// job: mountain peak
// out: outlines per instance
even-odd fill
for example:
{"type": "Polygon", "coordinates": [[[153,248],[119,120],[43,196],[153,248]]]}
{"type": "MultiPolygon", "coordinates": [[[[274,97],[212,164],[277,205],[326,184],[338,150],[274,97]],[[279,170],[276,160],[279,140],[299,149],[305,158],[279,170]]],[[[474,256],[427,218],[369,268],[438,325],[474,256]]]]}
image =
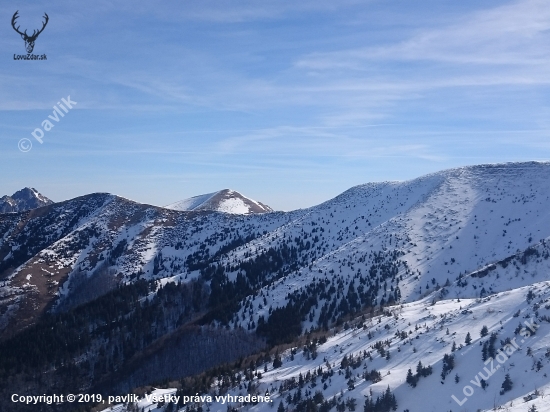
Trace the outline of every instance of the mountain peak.
{"type": "Polygon", "coordinates": [[[236,191],[229,189],[225,189],[215,192],[196,196],[176,202],[166,206],[165,208],[182,211],[215,211],[233,214],[247,214],[264,213],[273,212],[272,208],[262,203],[249,198],[236,191]]]}
{"type": "Polygon", "coordinates": [[[26,187],[9,196],[5,195],[0,199],[0,213],[20,212],[41,207],[54,203],[54,202],[43,195],[33,188],[26,187]]]}

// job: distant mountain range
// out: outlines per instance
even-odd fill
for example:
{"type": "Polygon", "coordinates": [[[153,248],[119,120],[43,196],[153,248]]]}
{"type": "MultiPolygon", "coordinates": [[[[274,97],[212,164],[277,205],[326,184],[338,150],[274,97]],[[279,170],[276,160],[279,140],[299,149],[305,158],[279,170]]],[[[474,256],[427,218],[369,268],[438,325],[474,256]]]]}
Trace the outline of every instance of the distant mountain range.
{"type": "MultiPolygon", "coordinates": [[[[219,191],[207,194],[195,196],[187,199],[181,200],[166,206],[164,208],[181,211],[214,211],[226,213],[248,215],[246,214],[265,213],[272,212],[273,209],[262,203],[249,198],[236,191],[228,189],[224,189],[219,191]]],[[[43,195],[33,188],[26,187],[9,196],[5,195],[0,199],[0,213],[6,213],[21,212],[46,206],[55,203],[43,195]]]]}
{"type": "Polygon", "coordinates": [[[0,200],[0,213],[19,212],[46,206],[54,202],[41,194],[34,188],[25,187],[10,196],[4,195],[0,200]]]}
{"type": "Polygon", "coordinates": [[[220,191],[212,193],[196,196],[167,205],[165,208],[182,211],[204,211],[208,210],[236,214],[242,214],[265,213],[274,211],[269,206],[246,197],[238,192],[229,189],[225,189],[220,191]]]}
{"type": "MultiPolygon", "coordinates": [[[[396,401],[401,411],[490,410],[495,403],[522,412],[543,392],[550,393],[550,353],[547,349],[550,317],[550,162],[526,162],[465,167],[442,171],[408,181],[369,183],[357,186],[315,207],[287,212],[267,212],[267,207],[228,190],[188,199],[162,208],[138,203],[111,194],[95,193],[25,212],[0,214],[0,379],[0,398],[16,392],[24,381],[29,393],[93,391],[125,393],[137,386],[172,381],[281,343],[290,345],[236,365],[240,369],[222,377],[218,369],[210,387],[199,379],[186,395],[212,390],[235,394],[251,391],[271,392],[284,410],[329,410],[353,397],[360,411],[367,397],[374,402],[391,386],[384,402],[396,401]],[[522,346],[491,380],[488,387],[475,386],[474,397],[461,390],[484,368],[486,356],[505,346],[515,335],[522,346]],[[519,339],[525,320],[542,326],[535,336],[519,339]],[[500,388],[508,372],[514,389],[500,388]],[[311,341],[296,341],[312,330],[311,341]],[[452,396],[469,401],[462,408],[452,396]],[[253,204],[265,209],[254,214],[253,204]]],[[[227,405],[217,406],[211,410],[227,410],[227,405]]],[[[365,411],[391,411],[374,407],[365,411]]],[[[256,410],[270,409],[261,403],[256,410]]],[[[337,410],[352,410],[346,404],[337,410]]]]}

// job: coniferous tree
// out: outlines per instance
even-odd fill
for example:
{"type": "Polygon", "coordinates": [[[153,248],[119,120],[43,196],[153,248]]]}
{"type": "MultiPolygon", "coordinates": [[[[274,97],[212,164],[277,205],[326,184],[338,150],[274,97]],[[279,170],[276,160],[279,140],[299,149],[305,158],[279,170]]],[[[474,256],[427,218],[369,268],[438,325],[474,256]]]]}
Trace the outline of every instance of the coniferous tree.
{"type": "Polygon", "coordinates": [[[354,412],[356,409],[357,402],[355,398],[348,398],[345,403],[349,411],[354,412]]]}
{"type": "Polygon", "coordinates": [[[494,358],[496,355],[495,342],[496,344],[497,338],[497,334],[496,332],[492,332],[490,337],[489,339],[487,351],[487,356],[490,358],[494,358]]]}
{"type": "Polygon", "coordinates": [[[412,388],[416,387],[416,379],[412,372],[412,371],[409,367],[408,373],[407,371],[406,381],[412,388]]]}
{"type": "Polygon", "coordinates": [[[419,361],[416,368],[416,374],[419,376],[421,376],[424,368],[421,362],[422,361],[419,361]]]}
{"type": "Polygon", "coordinates": [[[480,336],[483,337],[487,336],[488,334],[488,327],[485,325],[484,324],[480,332],[480,336]]]}
{"type": "Polygon", "coordinates": [[[278,368],[282,366],[282,361],[280,355],[277,353],[273,362],[273,366],[274,368],[278,368]]]}
{"type": "Polygon", "coordinates": [[[454,367],[454,355],[446,354],[445,353],[443,360],[443,367],[441,375],[442,379],[446,379],[445,378],[450,372],[454,367]]]}
{"type": "Polygon", "coordinates": [[[364,408],[364,412],[375,412],[375,406],[373,401],[372,398],[367,396],[365,400],[364,408]]]}
{"type": "Polygon", "coordinates": [[[511,390],[513,385],[513,383],[511,379],[509,374],[507,374],[506,373],[505,378],[502,384],[500,394],[502,395],[506,392],[511,390]]]}
{"type": "Polygon", "coordinates": [[[482,348],[482,360],[485,361],[487,360],[488,356],[488,343],[486,342],[484,342],[482,348]]]}

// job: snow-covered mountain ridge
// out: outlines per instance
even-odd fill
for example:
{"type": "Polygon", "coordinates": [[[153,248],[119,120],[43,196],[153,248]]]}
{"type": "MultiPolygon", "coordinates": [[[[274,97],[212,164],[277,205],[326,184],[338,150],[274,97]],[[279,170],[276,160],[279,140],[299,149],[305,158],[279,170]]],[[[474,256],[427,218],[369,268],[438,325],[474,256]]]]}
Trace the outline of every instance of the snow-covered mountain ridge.
{"type": "MultiPolygon", "coordinates": [[[[534,162],[464,167],[440,172],[404,182],[371,183],[357,186],[320,205],[296,211],[244,215],[197,210],[181,211],[140,204],[109,194],[94,194],[23,213],[0,215],[0,271],[2,277],[0,323],[6,338],[36,321],[40,315],[51,309],[60,313],[96,299],[119,286],[154,281],[149,300],[171,284],[185,296],[198,293],[193,305],[172,311],[161,333],[169,333],[192,319],[201,324],[254,334],[272,344],[287,342],[308,330],[357,322],[357,316],[387,305],[407,313],[419,305],[428,310],[432,306],[462,311],[465,300],[480,301],[491,295],[526,294],[530,285],[537,284],[537,294],[549,278],[550,212],[547,207],[550,190],[550,164],[534,162]]],[[[117,368],[127,361],[107,343],[97,338],[94,348],[104,345],[103,353],[117,368]]],[[[407,392],[383,374],[384,390],[389,384],[401,408],[407,392]]],[[[417,359],[399,358],[399,351],[389,360],[400,373],[417,359]]],[[[390,324],[384,332],[385,339],[404,328],[401,324],[390,324]]],[[[421,352],[430,363],[442,362],[446,348],[431,357],[421,352]]],[[[157,322],[142,332],[160,339],[157,322]]],[[[475,330],[458,325],[468,318],[457,317],[456,330],[475,330]]],[[[411,312],[406,318],[419,324],[422,318],[411,312]]],[[[433,377],[421,378],[414,394],[433,377]]],[[[445,410],[477,410],[450,405],[445,410]]],[[[516,305],[512,307],[501,313],[517,313],[516,305]]],[[[334,391],[347,390],[346,386],[336,385],[334,391]]]]}
{"type": "Polygon", "coordinates": [[[196,196],[176,202],[166,206],[165,208],[182,211],[213,211],[237,214],[267,213],[273,211],[269,206],[246,197],[238,192],[229,189],[225,189],[220,191],[212,193],[196,196]]]}
{"type": "MultiPolygon", "coordinates": [[[[258,296],[250,299],[247,306],[253,309],[249,322],[257,323],[260,317],[266,316],[269,308],[286,305],[289,301],[288,291],[304,290],[319,282],[339,283],[342,295],[347,293],[352,281],[355,292],[362,283],[364,290],[370,289],[370,296],[360,296],[361,304],[369,303],[373,300],[388,302],[394,300],[397,289],[403,301],[413,301],[463,275],[524,250],[550,235],[550,214],[546,207],[549,191],[548,164],[531,163],[514,165],[480,166],[450,170],[408,182],[367,185],[355,187],[334,199],[308,211],[307,215],[228,254],[220,263],[227,266],[257,250],[269,250],[299,233],[312,242],[306,253],[307,264],[272,285],[264,287],[258,296]],[[263,303],[264,296],[269,296],[267,305],[263,303]]],[[[342,297],[325,299],[325,304],[339,306],[342,297]]],[[[479,297],[480,290],[470,290],[470,296],[463,292],[462,297],[479,297]]],[[[493,285],[493,290],[503,290],[508,284],[493,285]]],[[[312,317],[319,319],[320,310],[312,317]]]]}
{"type": "MultiPolygon", "coordinates": [[[[291,212],[244,216],[203,212],[178,212],[135,203],[112,195],[92,195],[57,204],[44,217],[27,214],[0,216],[0,222],[4,235],[0,244],[2,267],[14,297],[31,290],[38,293],[46,303],[57,296],[70,296],[69,278],[97,275],[107,258],[108,271],[117,282],[140,278],[195,279],[208,266],[222,270],[229,281],[235,281],[239,272],[252,281],[242,265],[259,264],[265,254],[272,254],[275,263],[253,282],[272,282],[247,304],[257,308],[267,292],[274,307],[288,304],[287,293],[327,278],[338,279],[342,289],[348,289],[352,277],[357,288],[361,275],[370,286],[370,293],[364,292],[360,304],[394,300],[396,289],[403,300],[415,300],[434,288],[492,262],[503,259],[550,235],[550,214],[547,210],[550,165],[546,163],[513,164],[475,166],[449,170],[405,182],[376,183],[357,186],[318,206],[291,212]],[[34,241],[31,250],[26,250],[30,238],[43,239],[42,243],[34,241]]],[[[265,305],[244,323],[236,322],[247,328],[267,313],[265,305]]]]}
{"type": "Polygon", "coordinates": [[[5,195],[0,198],[0,213],[16,212],[20,212],[45,206],[54,203],[49,199],[33,188],[26,187],[9,196],[5,195]]]}

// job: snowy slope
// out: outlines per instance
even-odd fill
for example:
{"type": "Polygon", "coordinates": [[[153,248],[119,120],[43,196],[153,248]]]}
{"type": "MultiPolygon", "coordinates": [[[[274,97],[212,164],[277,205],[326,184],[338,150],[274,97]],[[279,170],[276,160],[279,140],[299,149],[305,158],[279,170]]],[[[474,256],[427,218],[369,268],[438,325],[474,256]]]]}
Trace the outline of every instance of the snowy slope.
{"type": "Polygon", "coordinates": [[[165,208],[170,209],[182,211],[189,211],[195,209],[216,195],[217,191],[212,193],[206,194],[192,197],[187,199],[181,200],[172,204],[165,206],[165,208]]]}
{"type": "MultiPolygon", "coordinates": [[[[495,404],[512,411],[525,411],[534,403],[539,411],[549,411],[550,407],[544,396],[550,394],[550,324],[541,320],[550,315],[550,282],[545,281],[511,291],[495,294],[482,299],[443,300],[433,304],[429,298],[415,302],[387,308],[384,315],[350,325],[349,329],[337,333],[316,348],[316,357],[312,359],[311,352],[298,348],[295,356],[288,350],[282,354],[282,366],[275,369],[270,362],[260,366],[261,378],[254,378],[253,392],[259,394],[269,392],[275,406],[282,402],[288,411],[297,407],[296,401],[288,402],[288,395],[293,399],[299,390],[303,401],[319,390],[326,401],[336,397],[338,404],[352,398],[357,400],[357,408],[361,411],[366,397],[378,397],[389,387],[395,396],[399,411],[424,412],[492,410],[495,404]],[[420,378],[414,388],[405,381],[408,369],[415,371],[418,362],[433,369],[432,375],[420,378]],[[497,333],[495,360],[482,361],[482,343],[488,342],[492,333],[497,333]],[[442,362],[444,355],[454,355],[454,368],[442,379],[442,362]],[[365,379],[364,372],[373,370],[380,372],[381,380],[375,383],[365,379]],[[505,374],[510,374],[513,386],[509,392],[500,393],[505,374]],[[357,361],[350,367],[341,367],[344,357],[357,361]],[[482,338],[479,331],[487,325],[488,335],[482,338]],[[536,296],[529,301],[525,300],[530,290],[536,296]],[[523,398],[535,393],[539,395],[526,402],[523,398]],[[489,384],[485,389],[480,388],[482,378],[489,384]],[[471,334],[471,344],[465,343],[467,333],[471,334]],[[300,375],[305,379],[303,386],[299,386],[300,375]],[[507,337],[511,343],[505,347],[507,337]],[[503,347],[503,355],[497,351],[503,347]],[[457,348],[452,350],[453,341],[457,348]]],[[[214,399],[208,407],[213,412],[227,410],[228,405],[214,401],[218,388],[215,384],[210,393],[214,399]]],[[[245,405],[242,410],[269,411],[274,407],[266,402],[255,405],[245,405]]],[[[232,387],[228,393],[234,396],[247,395],[246,385],[232,387]]],[[[231,403],[232,407],[240,407],[240,403],[231,403]]]]}
{"type": "Polygon", "coordinates": [[[244,214],[272,212],[273,210],[268,206],[244,196],[238,192],[229,189],[225,189],[220,191],[212,193],[197,196],[182,200],[166,206],[165,208],[182,211],[201,210],[206,210],[237,214],[244,214]]]}
{"type": "MultiPolygon", "coordinates": [[[[351,189],[333,200],[308,210],[306,214],[228,254],[223,263],[232,263],[298,237],[311,240],[310,248],[303,252],[305,259],[303,265],[284,279],[264,288],[260,294],[250,300],[253,313],[245,323],[257,322],[260,316],[265,316],[269,307],[283,307],[288,301],[288,291],[304,290],[307,286],[326,279],[331,281],[337,274],[345,293],[352,281],[356,290],[362,277],[367,279],[367,284],[376,278],[387,284],[379,294],[378,301],[384,296],[387,303],[391,291],[398,287],[403,301],[414,301],[449,282],[453,282],[462,274],[466,274],[520,252],[550,236],[550,210],[546,207],[550,190],[550,165],[546,163],[526,163],[471,167],[449,170],[407,182],[364,185],[351,189]],[[393,263],[395,274],[382,279],[380,260],[393,263]],[[267,305],[263,302],[267,295],[267,305]]],[[[461,292],[463,297],[478,297],[481,289],[461,292]]],[[[507,284],[492,285],[493,290],[503,290],[507,284]]],[[[527,284],[533,280],[527,279],[521,284],[527,284]]],[[[246,313],[243,308],[239,317],[246,313]]]]}
{"type": "MultiPolygon", "coordinates": [[[[344,398],[355,397],[360,401],[372,390],[375,395],[382,393],[389,384],[398,401],[400,411],[408,408],[412,412],[430,411],[491,409],[496,397],[498,405],[502,405],[539,388],[542,392],[550,387],[550,378],[544,374],[550,371],[549,360],[546,354],[549,339],[550,326],[537,320],[530,321],[541,325],[534,336],[524,337],[514,334],[514,330],[526,320],[535,319],[534,308],[537,302],[547,302],[550,295],[550,282],[543,282],[477,300],[444,300],[433,305],[428,299],[388,309],[388,316],[377,317],[363,329],[348,330],[331,338],[318,349],[317,362],[305,362],[303,357],[296,357],[294,361],[283,362],[283,367],[263,375],[262,382],[268,387],[275,386],[280,380],[298,376],[317,367],[326,365],[324,357],[333,368],[337,368],[346,354],[356,356],[364,351],[374,353],[373,345],[377,342],[389,342],[384,344],[385,350],[391,352],[389,361],[378,353],[373,354],[373,360],[363,360],[361,367],[354,371],[355,389],[347,390],[347,382],[343,376],[339,375],[332,378],[332,384],[325,392],[325,397],[336,396],[344,389],[344,398]],[[515,351],[504,363],[494,362],[497,372],[487,380],[490,386],[484,391],[470,382],[480,371],[486,376],[485,365],[481,358],[480,342],[487,341],[488,337],[480,338],[479,332],[484,324],[490,332],[497,332],[499,342],[496,347],[501,348],[500,340],[513,337],[521,349],[515,351]],[[404,381],[409,367],[414,371],[419,361],[433,367],[433,375],[420,379],[416,388],[411,387],[404,381]],[[453,340],[459,348],[454,352],[456,366],[443,382],[441,376],[443,354],[452,354],[451,348],[453,340]],[[357,377],[365,367],[378,370],[384,378],[375,385],[357,377]],[[510,373],[514,386],[510,392],[500,396],[501,386],[505,373],[510,373]],[[453,394],[461,402],[465,397],[462,390],[465,385],[473,386],[475,390],[461,408],[453,398],[453,394]],[[529,289],[534,290],[538,297],[529,304],[524,301],[529,289]],[[470,345],[465,345],[464,341],[469,331],[473,340],[470,345]],[[543,368],[537,372],[532,369],[539,359],[543,368]],[[395,336],[397,331],[406,333],[407,337],[403,340],[395,336]],[[456,384],[454,378],[457,373],[460,380],[456,384]],[[526,354],[529,346],[532,354],[526,354]],[[518,310],[520,316],[514,317],[518,310]]],[[[548,309],[539,309],[541,316],[550,314],[548,309]]]]}

